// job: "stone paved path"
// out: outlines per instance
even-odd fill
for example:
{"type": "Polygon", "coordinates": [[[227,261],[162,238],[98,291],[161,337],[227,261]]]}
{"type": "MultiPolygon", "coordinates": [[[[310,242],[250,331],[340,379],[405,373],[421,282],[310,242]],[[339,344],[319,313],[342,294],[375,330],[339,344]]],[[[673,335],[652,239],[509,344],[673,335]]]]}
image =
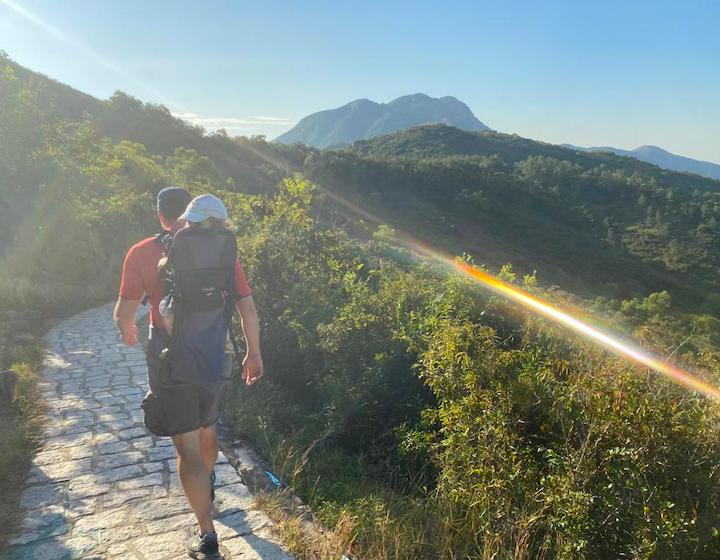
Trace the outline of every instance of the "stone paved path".
{"type": "MultiPolygon", "coordinates": [[[[21,502],[24,516],[21,530],[2,557],[11,560],[69,560],[73,559],[164,560],[187,558],[184,552],[185,537],[194,526],[194,518],[182,492],[176,470],[175,454],[169,438],[156,438],[144,429],[139,405],[147,388],[144,356],[141,350],[125,348],[121,345],[111,318],[112,306],[108,305],[79,314],[61,323],[49,332],[46,338],[50,353],[44,372],[43,390],[49,407],[47,427],[43,446],[35,455],[21,502]]],[[[292,560],[291,556],[282,550],[271,532],[271,522],[263,513],[254,509],[251,496],[232,466],[222,456],[216,469],[218,482],[215,517],[225,560],[237,559],[292,560]]]]}

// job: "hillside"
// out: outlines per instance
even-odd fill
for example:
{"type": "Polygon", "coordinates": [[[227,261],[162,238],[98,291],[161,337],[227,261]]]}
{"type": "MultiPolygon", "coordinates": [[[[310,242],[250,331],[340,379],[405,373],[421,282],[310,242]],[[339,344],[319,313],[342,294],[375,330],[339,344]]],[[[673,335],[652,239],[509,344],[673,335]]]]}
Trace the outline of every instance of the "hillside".
{"type": "Polygon", "coordinates": [[[210,158],[223,181],[229,180],[234,187],[244,192],[267,192],[290,169],[294,169],[301,165],[305,157],[305,149],[301,147],[288,147],[268,144],[261,139],[252,139],[241,137],[232,138],[220,132],[210,134],[200,128],[175,117],[163,106],[144,103],[119,91],[107,100],[100,100],[43,75],[24,68],[8,59],[0,59],[0,65],[12,68],[20,84],[32,91],[39,108],[49,117],[74,122],[85,120],[89,122],[103,135],[115,141],[125,140],[139,143],[151,149],[153,153],[167,157],[173,156],[178,148],[195,150],[198,154],[210,158]]]}
{"type": "MultiPolygon", "coordinates": [[[[262,349],[267,376],[249,388],[237,376],[225,394],[224,421],[266,457],[273,471],[302,496],[338,540],[330,559],[350,552],[366,560],[434,560],[441,558],[715,558],[720,555],[719,428],[717,403],[653,373],[484,290],[470,280],[395,246],[388,223],[478,265],[498,272],[502,279],[593,323],[610,328],[718,385],[720,321],[704,313],[720,313],[718,294],[720,211],[717,183],[608,154],[579,153],[495,133],[462,133],[440,125],[410,130],[339,151],[294,148],[203,133],[176,120],[164,110],[120,94],[105,103],[82,96],[57,104],[55,94],[75,95],[38,75],[23,76],[0,58],[0,218],[3,249],[0,271],[0,366],[23,372],[25,357],[4,347],[10,327],[41,318],[60,317],[116,298],[119,269],[128,246],[159,229],[154,208],[156,191],[170,183],[224,199],[262,322],[262,349]],[[95,106],[88,118],[69,121],[71,104],[95,106]],[[233,179],[233,169],[258,173],[260,184],[233,179]],[[273,174],[293,176],[269,186],[273,174]]],[[[15,467],[0,470],[22,480],[30,446],[15,467]]],[[[96,389],[98,357],[80,353],[78,359],[90,365],[96,389]]],[[[297,519],[283,525],[297,544],[297,519]]],[[[301,560],[317,559],[303,546],[295,546],[301,560]]],[[[77,340],[76,323],[64,326],[69,340],[77,340]]],[[[24,402],[35,411],[39,396],[24,402]]],[[[66,443],[85,435],[72,431],[66,443]]]]}
{"type": "MultiPolygon", "coordinates": [[[[589,153],[491,131],[470,132],[443,125],[417,127],[361,141],[342,152],[323,152],[308,148],[207,133],[171,116],[163,107],[148,105],[118,92],[109,101],[98,100],[6,61],[17,73],[19,82],[34,92],[39,106],[54,118],[75,119],[82,117],[100,133],[114,141],[137,141],[157,161],[171,166],[177,179],[188,177],[198,185],[208,181],[242,193],[270,193],[280,177],[300,171],[325,188],[375,212],[380,220],[402,228],[454,254],[467,252],[497,269],[508,261],[524,272],[539,271],[541,281],[586,297],[628,298],[668,289],[679,305],[720,313],[720,298],[716,298],[718,271],[718,182],[696,176],[664,170],[650,164],[608,153],[589,153]]],[[[0,241],[0,253],[18,234],[25,210],[31,208],[39,193],[30,182],[39,180],[34,174],[23,174],[0,210],[5,226],[0,241]]],[[[16,137],[14,157],[11,144],[6,144],[7,158],[15,164],[27,157],[30,138],[16,137]]],[[[32,120],[32,110],[23,118],[32,120]]]]}
{"type": "Polygon", "coordinates": [[[275,142],[287,144],[299,143],[319,148],[335,147],[384,134],[423,124],[442,123],[466,130],[488,130],[488,127],[478,120],[465,104],[453,97],[433,98],[421,93],[403,96],[383,105],[367,99],[356,100],[338,108],[318,112],[305,117],[292,129],[276,138],[275,142]]]}
{"type": "Polygon", "coordinates": [[[710,162],[698,160],[675,154],[656,146],[647,145],[639,147],[633,150],[625,150],[609,146],[597,147],[580,147],[567,144],[562,146],[575,150],[586,151],[595,153],[606,152],[622,156],[634,158],[657,166],[666,169],[682,172],[692,173],[720,181],[720,165],[710,162]]]}
{"type": "Polygon", "coordinates": [[[0,72],[5,73],[0,83],[0,135],[5,141],[0,144],[0,163],[5,164],[0,205],[0,256],[4,253],[8,245],[20,235],[20,229],[27,221],[26,214],[33,210],[49,184],[55,184],[54,174],[58,171],[50,162],[42,168],[34,158],[33,151],[50,142],[57,142],[70,130],[84,128],[111,141],[129,143],[126,155],[138,150],[152,164],[166,162],[197,183],[212,181],[231,189],[249,193],[270,192],[282,177],[301,169],[308,150],[301,146],[288,146],[266,143],[263,138],[230,137],[220,132],[210,134],[175,117],[163,106],[147,104],[118,91],[109,100],[100,100],[18,65],[8,58],[0,56],[0,72]]]}
{"type": "Polygon", "coordinates": [[[673,184],[696,188],[719,189],[720,184],[707,176],[705,181],[700,177],[688,177],[665,166],[633,156],[639,163],[620,156],[629,156],[630,152],[619,150],[617,154],[612,149],[598,148],[585,149],[569,145],[558,145],[541,142],[516,135],[492,131],[483,131],[474,133],[443,125],[418,127],[354,143],[352,150],[364,156],[375,157],[385,157],[392,156],[412,158],[427,158],[458,155],[479,156],[489,156],[501,153],[503,160],[516,162],[531,156],[541,155],[572,162],[588,167],[602,165],[630,172],[639,172],[651,174],[658,177],[667,177],[673,184]]]}
{"type": "Polygon", "coordinates": [[[648,164],[609,154],[591,154],[493,132],[470,133],[442,125],[416,128],[358,143],[346,151],[312,154],[305,166],[307,174],[392,223],[455,254],[465,251],[496,267],[509,260],[526,272],[538,271],[543,282],[560,286],[585,297],[631,297],[667,289],[685,306],[719,312],[716,302],[718,257],[714,247],[720,238],[718,207],[720,182],[665,170],[648,164]]]}

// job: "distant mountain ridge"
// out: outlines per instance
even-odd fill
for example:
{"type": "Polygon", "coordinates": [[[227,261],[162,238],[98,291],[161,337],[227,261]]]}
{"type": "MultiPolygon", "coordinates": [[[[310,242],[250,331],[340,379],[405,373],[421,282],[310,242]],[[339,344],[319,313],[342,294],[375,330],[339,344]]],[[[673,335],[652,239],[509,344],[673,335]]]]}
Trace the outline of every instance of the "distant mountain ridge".
{"type": "Polygon", "coordinates": [[[676,186],[682,188],[698,188],[718,191],[720,183],[712,178],[681,173],[640,159],[615,153],[609,149],[585,149],[569,145],[558,145],[525,138],[515,134],[508,134],[490,130],[470,132],[446,125],[439,124],[414,127],[356,142],[346,149],[363,157],[378,158],[391,157],[411,159],[429,159],[459,156],[479,156],[488,157],[497,156],[507,161],[515,163],[537,156],[570,162],[588,168],[604,165],[610,168],[632,172],[651,173],[657,178],[665,177],[676,186]]]}
{"type": "Polygon", "coordinates": [[[301,143],[318,148],[336,147],[415,126],[427,124],[445,124],[469,131],[490,130],[485,124],[478,120],[466,104],[452,96],[433,98],[421,92],[411,95],[402,96],[388,103],[377,103],[368,99],[359,99],[337,108],[318,112],[304,117],[297,125],[287,132],[277,137],[274,141],[286,144],[301,143]]]}
{"type": "Polygon", "coordinates": [[[675,154],[656,146],[650,145],[641,146],[633,150],[625,150],[609,146],[593,147],[581,147],[568,144],[561,145],[571,149],[596,153],[607,152],[626,157],[631,157],[662,168],[682,172],[688,172],[714,179],[720,180],[720,165],[710,162],[698,160],[675,154]]]}

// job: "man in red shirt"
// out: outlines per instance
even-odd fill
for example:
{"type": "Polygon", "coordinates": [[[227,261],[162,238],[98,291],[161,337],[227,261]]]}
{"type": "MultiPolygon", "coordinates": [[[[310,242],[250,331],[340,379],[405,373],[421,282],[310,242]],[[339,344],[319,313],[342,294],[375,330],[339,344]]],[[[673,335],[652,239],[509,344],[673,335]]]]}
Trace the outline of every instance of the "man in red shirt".
{"type": "MultiPolygon", "coordinates": [[[[198,428],[192,431],[172,436],[177,452],[178,470],[184,490],[197,517],[200,528],[200,542],[198,546],[218,549],[212,518],[211,477],[218,452],[216,425],[219,413],[220,390],[210,399],[198,399],[198,410],[194,412],[200,419],[198,428]],[[214,543],[207,540],[214,539],[214,543]]],[[[115,308],[114,317],[124,344],[131,346],[137,345],[137,327],[135,323],[136,310],[144,297],[148,295],[150,306],[150,345],[154,337],[166,336],[163,319],[158,307],[163,296],[164,284],[157,265],[163,256],[163,245],[153,236],[140,241],[129,249],[124,262],[118,300],[115,308]]],[[[247,350],[243,361],[242,376],[248,386],[253,384],[263,375],[263,365],[260,350],[258,317],[251,293],[241,265],[238,259],[235,266],[236,306],[239,312],[247,350]]],[[[157,216],[164,230],[174,234],[184,225],[178,218],[186,209],[192,198],[187,190],[176,187],[168,187],[160,191],[157,198],[157,216]]],[[[148,355],[149,367],[152,361],[148,355]]]]}

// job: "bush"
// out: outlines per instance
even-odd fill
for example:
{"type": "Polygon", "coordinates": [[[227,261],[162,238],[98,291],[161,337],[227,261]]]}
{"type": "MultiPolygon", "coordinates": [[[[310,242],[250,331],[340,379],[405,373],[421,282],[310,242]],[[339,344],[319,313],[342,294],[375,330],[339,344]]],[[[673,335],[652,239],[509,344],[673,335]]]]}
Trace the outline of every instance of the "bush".
{"type": "Polygon", "coordinates": [[[29,467],[32,454],[38,442],[42,429],[44,411],[38,388],[38,382],[41,360],[37,359],[41,352],[40,342],[36,341],[32,344],[27,344],[23,352],[32,360],[28,363],[16,363],[11,369],[17,377],[13,399],[9,402],[0,403],[0,447],[3,451],[0,455],[0,494],[3,498],[0,508],[0,548],[10,535],[14,534],[18,521],[16,508],[20,498],[26,473],[29,467]]]}

